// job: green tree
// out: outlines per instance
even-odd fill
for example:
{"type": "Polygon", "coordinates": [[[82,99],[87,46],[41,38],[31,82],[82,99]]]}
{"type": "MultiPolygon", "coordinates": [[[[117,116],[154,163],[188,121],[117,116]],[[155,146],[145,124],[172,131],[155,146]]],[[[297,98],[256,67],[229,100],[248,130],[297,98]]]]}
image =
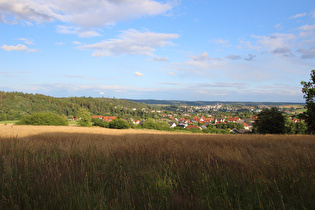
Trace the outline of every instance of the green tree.
{"type": "Polygon", "coordinates": [[[129,126],[128,122],[122,119],[115,119],[110,122],[109,123],[109,128],[118,129],[128,129],[129,127],[129,126]]]}
{"type": "Polygon", "coordinates": [[[54,113],[49,113],[49,112],[47,113],[36,113],[24,117],[15,124],[20,125],[49,125],[64,126],[68,125],[68,121],[64,116],[60,116],[54,113]]]}
{"type": "Polygon", "coordinates": [[[91,115],[88,109],[84,108],[80,108],[82,109],[79,109],[78,114],[79,119],[78,121],[78,125],[85,127],[87,127],[91,126],[91,115]]]}
{"type": "Polygon", "coordinates": [[[307,126],[305,122],[302,121],[300,122],[295,123],[295,126],[296,134],[305,134],[307,131],[307,126]]]}
{"type": "Polygon", "coordinates": [[[255,121],[254,128],[254,132],[262,134],[284,134],[286,131],[285,122],[285,118],[282,113],[275,107],[273,107],[269,109],[268,108],[264,108],[257,116],[258,117],[255,121]]]}
{"type": "Polygon", "coordinates": [[[144,122],[142,124],[142,128],[147,129],[161,130],[161,127],[154,119],[150,118],[148,119],[144,122]]]}
{"type": "Polygon", "coordinates": [[[315,70],[312,70],[310,75],[311,77],[309,81],[302,81],[301,84],[303,85],[302,92],[304,93],[304,97],[306,101],[306,106],[305,104],[306,111],[303,116],[307,124],[308,130],[306,130],[310,133],[315,133],[315,70]]]}

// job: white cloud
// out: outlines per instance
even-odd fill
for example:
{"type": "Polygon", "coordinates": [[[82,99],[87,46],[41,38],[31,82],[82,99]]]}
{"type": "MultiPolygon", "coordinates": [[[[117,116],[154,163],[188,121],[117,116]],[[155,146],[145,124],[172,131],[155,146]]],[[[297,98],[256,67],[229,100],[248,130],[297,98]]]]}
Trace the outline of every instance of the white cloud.
{"type": "Polygon", "coordinates": [[[162,14],[172,9],[175,5],[168,1],[170,3],[164,3],[153,0],[101,0],[88,0],[90,1],[82,0],[8,0],[0,0],[0,13],[2,15],[0,20],[5,23],[16,23],[21,21],[35,23],[49,22],[58,20],[66,23],[70,23],[85,28],[104,27],[115,23],[119,21],[128,20],[145,16],[152,16],[162,14]]]}
{"type": "Polygon", "coordinates": [[[299,36],[302,38],[307,39],[309,37],[313,38],[314,37],[315,25],[314,23],[314,25],[310,25],[306,24],[307,25],[304,25],[298,28],[298,30],[300,30],[299,36]]]}
{"type": "Polygon", "coordinates": [[[209,57],[207,52],[205,50],[205,52],[199,55],[191,55],[190,57],[195,61],[204,61],[209,60],[209,57]]]}
{"type": "Polygon", "coordinates": [[[33,22],[37,23],[50,22],[56,20],[66,21],[65,20],[65,16],[61,15],[54,11],[54,8],[53,8],[49,6],[49,2],[39,2],[31,0],[9,0],[11,1],[4,0],[0,0],[0,12],[2,15],[2,19],[1,17],[2,22],[7,23],[16,23],[19,21],[24,21],[28,23],[33,22]]]}
{"type": "Polygon", "coordinates": [[[164,57],[156,57],[155,56],[154,61],[162,61],[163,62],[168,61],[168,58],[164,57]]]}
{"type": "Polygon", "coordinates": [[[299,13],[301,14],[297,14],[295,15],[290,17],[290,19],[295,19],[306,16],[308,14],[306,13],[299,13]]]}
{"type": "Polygon", "coordinates": [[[72,43],[76,45],[81,45],[83,44],[77,41],[73,41],[72,43]]]}
{"type": "Polygon", "coordinates": [[[315,29],[315,23],[314,25],[310,25],[306,24],[307,25],[304,25],[298,28],[301,30],[306,31],[314,31],[315,29]]]}
{"type": "Polygon", "coordinates": [[[284,28],[281,24],[280,22],[279,24],[277,24],[273,27],[277,30],[282,30],[284,28]]]}
{"type": "Polygon", "coordinates": [[[169,72],[168,75],[174,76],[175,74],[173,72],[169,72]]]}
{"type": "Polygon", "coordinates": [[[23,41],[25,44],[30,45],[34,45],[33,41],[29,39],[23,38],[18,38],[17,40],[23,41]]]}
{"type": "Polygon", "coordinates": [[[191,59],[185,62],[181,63],[179,63],[182,67],[186,66],[190,66],[194,68],[193,70],[194,72],[197,70],[214,70],[214,69],[218,70],[224,68],[225,68],[225,61],[219,58],[213,58],[209,56],[207,52],[205,52],[199,55],[191,55],[190,57],[191,59]]]}
{"type": "Polygon", "coordinates": [[[104,52],[96,51],[91,55],[94,57],[98,57],[109,56],[110,54],[104,52]]]}
{"type": "Polygon", "coordinates": [[[60,46],[66,44],[63,42],[55,42],[55,45],[60,46]]]}
{"type": "Polygon", "coordinates": [[[138,76],[141,77],[145,75],[139,72],[135,72],[135,74],[134,72],[135,76],[138,76]]]}
{"type": "Polygon", "coordinates": [[[131,54],[132,55],[145,55],[152,56],[154,51],[158,47],[162,47],[166,45],[170,45],[173,43],[170,41],[166,41],[171,39],[175,39],[179,37],[179,35],[175,34],[156,33],[148,31],[142,32],[132,29],[123,32],[119,37],[120,38],[112,39],[93,44],[79,46],[78,49],[86,49],[95,50],[94,54],[106,56],[111,55],[131,54]]]}
{"type": "Polygon", "coordinates": [[[19,44],[15,46],[9,45],[11,46],[7,45],[2,45],[2,47],[1,48],[6,51],[24,51],[31,52],[35,52],[38,50],[34,49],[30,49],[26,46],[21,44],[19,44]]]}
{"type": "Polygon", "coordinates": [[[225,44],[229,41],[227,40],[221,39],[217,39],[213,41],[215,44],[225,44]]]}
{"type": "Polygon", "coordinates": [[[3,44],[1,48],[7,51],[21,51],[29,49],[27,47],[27,46],[20,44],[16,45],[18,46],[12,46],[4,45],[3,44]]]}
{"type": "Polygon", "coordinates": [[[101,36],[97,31],[93,30],[91,30],[83,29],[79,27],[65,26],[59,26],[61,25],[57,26],[57,31],[58,33],[67,34],[72,34],[76,35],[80,37],[92,37],[101,36]]]}
{"type": "MultiPolygon", "coordinates": [[[[260,46],[253,45],[250,41],[243,40],[239,40],[240,44],[241,45],[235,46],[239,49],[243,49],[243,48],[257,51],[260,50],[260,46]]],[[[258,36],[251,35],[253,36],[251,37],[258,38],[258,36]]]]}
{"type": "Polygon", "coordinates": [[[292,44],[294,44],[297,38],[294,34],[276,33],[274,33],[269,36],[256,36],[258,39],[258,43],[266,48],[270,50],[275,50],[273,49],[288,47],[292,46],[292,44]]]}

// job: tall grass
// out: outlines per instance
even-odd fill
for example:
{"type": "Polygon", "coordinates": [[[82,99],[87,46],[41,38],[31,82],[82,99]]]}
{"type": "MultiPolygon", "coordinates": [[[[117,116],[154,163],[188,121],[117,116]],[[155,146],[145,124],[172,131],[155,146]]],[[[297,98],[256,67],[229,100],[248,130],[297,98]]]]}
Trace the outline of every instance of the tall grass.
{"type": "Polygon", "coordinates": [[[15,137],[0,138],[0,209],[312,209],[315,205],[315,136],[239,135],[210,135],[164,134],[139,134],[109,135],[77,133],[45,133],[21,138],[15,137]]]}

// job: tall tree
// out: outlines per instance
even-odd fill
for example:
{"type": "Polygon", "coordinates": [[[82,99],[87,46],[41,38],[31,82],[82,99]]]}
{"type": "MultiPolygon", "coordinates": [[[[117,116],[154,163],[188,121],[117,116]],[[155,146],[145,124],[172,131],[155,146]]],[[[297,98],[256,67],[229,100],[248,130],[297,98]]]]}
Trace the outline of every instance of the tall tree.
{"type": "Polygon", "coordinates": [[[306,112],[304,112],[304,117],[308,127],[308,132],[311,133],[315,133],[315,70],[312,70],[310,76],[311,77],[309,81],[302,81],[301,84],[303,85],[302,92],[304,93],[304,97],[306,101],[306,106],[305,104],[306,112]]]}
{"type": "Polygon", "coordinates": [[[254,127],[254,131],[261,134],[284,134],[286,130],[285,127],[285,119],[281,111],[280,111],[275,107],[273,107],[269,109],[268,108],[264,108],[257,116],[258,117],[255,121],[254,127]]]}
{"type": "Polygon", "coordinates": [[[84,108],[80,108],[78,113],[78,117],[80,118],[78,121],[78,125],[82,126],[87,127],[91,126],[91,114],[88,109],[84,108]]]}

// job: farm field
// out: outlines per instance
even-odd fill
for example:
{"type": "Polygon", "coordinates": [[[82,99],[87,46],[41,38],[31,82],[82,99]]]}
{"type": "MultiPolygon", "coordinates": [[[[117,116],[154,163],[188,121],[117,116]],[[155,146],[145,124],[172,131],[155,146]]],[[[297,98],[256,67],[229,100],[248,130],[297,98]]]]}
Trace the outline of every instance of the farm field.
{"type": "Polygon", "coordinates": [[[315,205],[315,136],[301,135],[223,135],[174,133],[146,130],[117,130],[94,127],[90,128],[67,126],[21,126],[0,124],[0,209],[165,209],[312,209],[315,205]]]}
{"type": "Polygon", "coordinates": [[[3,124],[11,124],[9,125],[13,124],[12,125],[16,123],[17,122],[19,121],[17,120],[12,120],[8,121],[0,121],[0,125],[3,124]]]}

